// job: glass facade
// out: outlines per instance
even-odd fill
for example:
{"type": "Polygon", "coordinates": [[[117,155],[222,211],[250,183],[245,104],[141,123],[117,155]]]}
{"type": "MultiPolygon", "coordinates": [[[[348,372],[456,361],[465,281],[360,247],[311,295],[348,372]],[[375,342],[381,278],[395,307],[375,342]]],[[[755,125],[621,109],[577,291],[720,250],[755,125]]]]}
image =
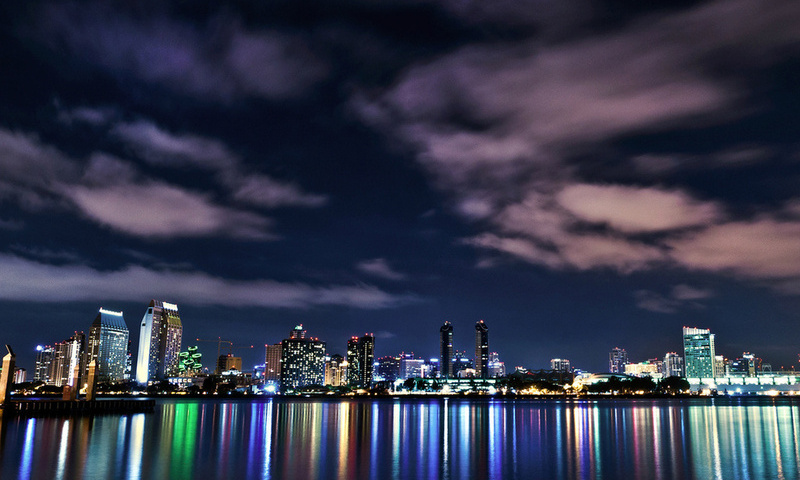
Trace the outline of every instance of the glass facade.
{"type": "Polygon", "coordinates": [[[711,378],[715,377],[715,346],[714,335],[707,329],[684,327],[683,333],[685,375],[689,378],[711,378]]]}
{"type": "Polygon", "coordinates": [[[140,326],[140,340],[136,371],[136,381],[141,384],[145,384],[153,380],[161,380],[179,375],[179,357],[182,339],[182,324],[177,305],[166,302],[151,300],[140,326]]]}
{"type": "Polygon", "coordinates": [[[281,391],[285,392],[312,385],[323,385],[325,378],[325,367],[326,343],[314,338],[303,338],[293,330],[291,338],[282,341],[280,379],[281,391]]]}
{"type": "Polygon", "coordinates": [[[453,325],[447,320],[440,329],[440,372],[442,377],[449,378],[454,377],[453,364],[453,325]]]}
{"type": "Polygon", "coordinates": [[[90,329],[87,345],[87,353],[86,366],[93,361],[97,362],[97,382],[120,382],[124,380],[127,361],[127,354],[129,339],[129,331],[123,317],[123,313],[106,310],[101,308],[90,329]]]}
{"type": "Polygon", "coordinates": [[[348,384],[354,388],[370,388],[373,380],[374,344],[374,336],[370,335],[365,335],[361,337],[352,337],[348,342],[347,354],[348,370],[348,384]]]}
{"type": "Polygon", "coordinates": [[[479,320],[475,325],[476,336],[475,339],[475,374],[477,378],[489,378],[489,371],[488,366],[489,358],[488,335],[488,327],[483,320],[479,320]]]}

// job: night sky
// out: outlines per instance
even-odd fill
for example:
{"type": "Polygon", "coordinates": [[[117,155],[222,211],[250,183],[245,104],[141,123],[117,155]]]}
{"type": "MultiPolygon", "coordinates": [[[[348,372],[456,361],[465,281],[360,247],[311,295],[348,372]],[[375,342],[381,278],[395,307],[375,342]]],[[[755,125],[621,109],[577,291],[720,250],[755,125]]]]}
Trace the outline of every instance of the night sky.
{"type": "MultiPolygon", "coordinates": [[[[75,330],[87,331],[99,307],[123,311],[136,347],[139,322],[151,297],[179,304],[186,345],[217,337],[257,348],[239,351],[247,368],[263,361],[263,344],[279,342],[297,322],[328,344],[328,353],[345,353],[347,337],[374,332],[376,357],[412,351],[424,357],[438,357],[438,327],[446,320],[453,322],[456,349],[474,353],[474,322],[483,318],[490,329],[490,347],[508,367],[548,368],[550,357],[568,357],[580,369],[607,371],[609,349],[619,345],[635,362],[682,350],[681,326],[709,327],[717,336],[717,352],[731,358],[751,351],[775,368],[797,364],[800,336],[800,5],[795,1],[660,2],[539,0],[320,0],[316,1],[160,2],[4,2],[0,11],[0,342],[14,346],[20,365],[32,371],[35,345],[65,340],[75,330]]],[[[200,343],[208,366],[217,345],[200,343]]]]}

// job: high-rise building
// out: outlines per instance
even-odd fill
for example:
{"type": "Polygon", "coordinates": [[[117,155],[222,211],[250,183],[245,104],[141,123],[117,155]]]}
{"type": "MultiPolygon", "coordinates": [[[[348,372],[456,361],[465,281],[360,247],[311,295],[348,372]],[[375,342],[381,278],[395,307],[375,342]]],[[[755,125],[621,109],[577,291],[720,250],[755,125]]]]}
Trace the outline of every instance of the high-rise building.
{"type": "Polygon", "coordinates": [[[306,338],[305,331],[300,324],[290,332],[290,338],[283,340],[281,351],[282,355],[281,359],[280,380],[281,391],[285,393],[289,391],[312,385],[324,385],[326,343],[314,338],[306,338]]]}
{"type": "Polygon", "coordinates": [[[46,384],[51,384],[51,372],[52,364],[55,358],[55,349],[51,346],[44,346],[40,345],[35,349],[37,350],[34,377],[34,381],[40,381],[46,384]]]}
{"type": "Polygon", "coordinates": [[[376,359],[375,377],[375,381],[395,382],[399,377],[400,379],[401,361],[400,357],[387,356],[376,359]]]}
{"type": "Polygon", "coordinates": [[[264,378],[265,382],[279,382],[280,380],[282,349],[282,345],[278,343],[271,345],[266,345],[264,378]]]}
{"type": "Polygon", "coordinates": [[[625,370],[624,366],[628,363],[628,355],[624,348],[614,347],[609,354],[609,372],[617,374],[623,374],[625,370]]]}
{"type": "Polygon", "coordinates": [[[422,359],[416,358],[413,353],[400,353],[400,378],[405,380],[411,378],[419,378],[423,377],[423,373],[425,361],[422,359]]]}
{"type": "Polygon", "coordinates": [[[182,324],[177,305],[152,299],[141,322],[136,371],[136,381],[142,385],[154,380],[160,380],[179,375],[179,359],[182,337],[182,324]]]}
{"type": "Polygon", "coordinates": [[[453,364],[453,326],[449,321],[445,321],[443,325],[440,328],[440,375],[445,378],[450,378],[454,377],[453,364]]]}
{"type": "Polygon", "coordinates": [[[467,356],[466,351],[456,351],[453,356],[453,366],[454,376],[458,378],[470,377],[474,376],[475,369],[473,360],[467,356]]]}
{"type": "Polygon", "coordinates": [[[489,378],[488,364],[489,358],[488,335],[488,327],[484,322],[484,320],[479,320],[475,325],[476,336],[475,337],[475,374],[477,378],[489,378]]]}
{"type": "Polygon", "coordinates": [[[715,348],[715,336],[711,333],[709,329],[704,329],[688,327],[683,327],[684,360],[685,370],[685,374],[687,378],[711,378],[715,376],[716,355],[715,348]]]}
{"type": "Polygon", "coordinates": [[[550,360],[551,370],[561,372],[569,373],[572,369],[570,360],[567,359],[555,358],[550,360]]]}
{"type": "Polygon", "coordinates": [[[63,342],[56,343],[54,347],[54,357],[49,374],[51,380],[49,384],[57,386],[69,385],[75,387],[82,387],[82,381],[81,374],[85,369],[85,334],[82,332],[75,332],[73,336],[63,342]]]}
{"type": "Polygon", "coordinates": [[[488,369],[489,373],[489,378],[495,378],[505,376],[506,372],[504,362],[499,360],[499,356],[497,352],[491,352],[489,355],[488,369]]]}
{"type": "Polygon", "coordinates": [[[127,354],[129,338],[129,332],[122,313],[101,308],[90,328],[87,343],[86,369],[93,360],[97,363],[96,377],[98,382],[120,382],[124,380],[125,371],[127,360],[127,354]]]}
{"type": "Polygon", "coordinates": [[[323,384],[336,387],[347,385],[347,374],[348,364],[340,354],[335,354],[326,358],[325,369],[325,380],[323,384]]]}
{"type": "Polygon", "coordinates": [[[684,377],[684,366],[683,357],[674,352],[670,352],[665,355],[662,368],[663,373],[665,377],[675,376],[680,377],[684,377]]]}
{"type": "Polygon", "coordinates": [[[348,373],[348,384],[353,388],[370,388],[372,384],[372,378],[374,358],[374,336],[371,334],[366,334],[361,337],[353,336],[348,342],[347,351],[348,373]]]}
{"type": "Polygon", "coordinates": [[[757,364],[761,362],[754,355],[748,352],[744,352],[741,357],[732,361],[730,365],[730,370],[732,374],[737,375],[753,377],[757,375],[757,364]]]}

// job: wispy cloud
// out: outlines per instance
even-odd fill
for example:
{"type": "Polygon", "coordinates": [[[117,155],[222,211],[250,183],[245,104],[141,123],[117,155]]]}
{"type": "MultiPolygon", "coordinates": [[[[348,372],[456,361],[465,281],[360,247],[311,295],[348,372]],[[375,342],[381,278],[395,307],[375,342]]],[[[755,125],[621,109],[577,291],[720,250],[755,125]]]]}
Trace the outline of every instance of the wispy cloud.
{"type": "Polygon", "coordinates": [[[247,306],[300,309],[322,306],[342,306],[367,309],[391,308],[419,301],[418,297],[411,295],[395,295],[369,285],[338,285],[314,286],[302,283],[284,283],[271,280],[241,281],[212,276],[202,272],[188,271],[154,270],[140,266],[130,266],[117,270],[98,270],[82,265],[51,265],[0,253],[0,299],[18,301],[56,302],[73,301],[139,301],[157,296],[200,305],[247,306]]]}
{"type": "Polygon", "coordinates": [[[660,293],[648,290],[639,290],[635,292],[636,303],[639,308],[658,313],[676,313],[682,308],[687,307],[700,308],[703,306],[697,301],[711,297],[715,294],[710,290],[693,287],[685,284],[680,284],[673,287],[671,291],[667,296],[660,293]]]}
{"type": "Polygon", "coordinates": [[[376,259],[365,260],[360,262],[355,266],[358,270],[369,275],[387,280],[398,281],[406,279],[406,275],[395,270],[391,267],[386,259],[382,258],[374,258],[376,259]]]}

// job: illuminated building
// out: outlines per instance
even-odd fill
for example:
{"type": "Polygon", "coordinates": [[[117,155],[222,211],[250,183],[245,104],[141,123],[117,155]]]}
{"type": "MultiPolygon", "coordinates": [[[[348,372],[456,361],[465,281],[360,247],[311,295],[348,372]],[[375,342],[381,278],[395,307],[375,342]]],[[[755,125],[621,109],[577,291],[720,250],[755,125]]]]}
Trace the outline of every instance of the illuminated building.
{"type": "Polygon", "coordinates": [[[216,370],[217,374],[221,374],[234,369],[240,372],[242,371],[242,357],[236,357],[231,354],[226,355],[221,355],[218,357],[216,370]]]}
{"type": "Polygon", "coordinates": [[[335,354],[329,357],[326,357],[325,372],[325,385],[334,386],[334,387],[345,386],[347,383],[347,375],[348,363],[340,354],[335,354]]]}
{"type": "Polygon", "coordinates": [[[39,345],[36,349],[37,353],[34,374],[34,381],[40,381],[46,384],[51,384],[51,369],[55,356],[55,349],[51,346],[45,346],[39,345]]]}
{"type": "Polygon", "coordinates": [[[264,378],[265,382],[279,382],[280,380],[281,365],[282,347],[280,343],[270,345],[266,345],[265,359],[264,378]]]}
{"type": "Polygon", "coordinates": [[[614,347],[609,354],[609,372],[616,374],[623,374],[624,372],[625,366],[628,362],[628,355],[624,348],[614,347]]]}
{"type": "Polygon", "coordinates": [[[13,370],[15,370],[13,383],[18,384],[25,383],[27,378],[27,373],[25,368],[17,367],[13,370]]]}
{"type": "Polygon", "coordinates": [[[754,354],[744,352],[742,356],[731,362],[730,369],[732,375],[737,375],[753,377],[757,375],[757,363],[760,363],[760,359],[757,359],[754,354]]]}
{"type": "Polygon", "coordinates": [[[475,325],[476,336],[475,337],[475,376],[478,378],[489,378],[488,363],[488,357],[489,353],[488,344],[488,327],[484,322],[484,320],[479,320],[475,325]]]}
{"type": "Polygon", "coordinates": [[[658,365],[647,361],[643,362],[637,363],[628,363],[624,365],[624,374],[639,377],[650,377],[657,378],[661,376],[658,365]]]}
{"type": "Polygon", "coordinates": [[[453,369],[455,377],[459,378],[474,377],[475,375],[474,361],[466,356],[466,352],[462,351],[455,351],[453,358],[453,369]]]}
{"type": "Polygon", "coordinates": [[[445,378],[450,378],[454,376],[453,365],[453,326],[449,321],[445,321],[443,325],[440,328],[440,375],[445,378]]]}
{"type": "Polygon", "coordinates": [[[499,356],[497,352],[491,352],[489,355],[488,370],[488,374],[489,378],[495,378],[505,376],[506,372],[504,362],[499,360],[499,356]]]}
{"type": "Polygon", "coordinates": [[[57,386],[65,386],[63,385],[78,386],[82,385],[80,375],[84,371],[85,351],[85,336],[83,332],[75,332],[73,336],[63,342],[56,343],[54,347],[54,358],[49,372],[50,380],[49,384],[57,386]]]}
{"type": "Polygon", "coordinates": [[[423,377],[423,370],[425,361],[414,356],[413,352],[411,353],[401,353],[400,358],[400,375],[402,379],[417,378],[423,377]]]}
{"type": "Polygon", "coordinates": [[[324,381],[325,357],[326,343],[314,338],[307,338],[301,324],[290,333],[290,338],[282,340],[280,382],[281,391],[285,393],[292,390],[312,385],[323,385],[324,381]]]}
{"type": "Polygon", "coordinates": [[[551,370],[562,372],[571,372],[572,368],[571,367],[571,362],[567,359],[555,358],[550,360],[551,370]]]}
{"type": "Polygon", "coordinates": [[[154,380],[161,380],[179,375],[179,359],[182,337],[182,324],[177,305],[152,299],[141,322],[136,371],[136,381],[142,385],[154,380]]]}
{"type": "Polygon", "coordinates": [[[374,360],[374,336],[370,334],[366,334],[361,337],[354,336],[348,341],[347,352],[347,357],[348,369],[347,373],[348,383],[352,388],[371,388],[373,377],[372,372],[374,360]]]}
{"type": "Polygon", "coordinates": [[[665,355],[662,368],[665,377],[675,376],[680,377],[684,377],[684,366],[683,357],[674,352],[670,352],[665,355]]]}
{"type": "Polygon", "coordinates": [[[376,364],[374,381],[380,381],[393,382],[400,378],[401,368],[401,361],[399,357],[385,356],[377,359],[375,363],[376,364]]]}
{"type": "Polygon", "coordinates": [[[94,360],[97,366],[96,377],[98,382],[120,382],[124,380],[125,371],[127,360],[127,352],[129,340],[129,332],[122,313],[100,308],[98,313],[90,328],[87,343],[87,352],[86,367],[94,360]]]}
{"type": "Polygon", "coordinates": [[[707,329],[683,327],[684,361],[686,378],[714,378],[716,369],[715,336],[707,329]]]}

